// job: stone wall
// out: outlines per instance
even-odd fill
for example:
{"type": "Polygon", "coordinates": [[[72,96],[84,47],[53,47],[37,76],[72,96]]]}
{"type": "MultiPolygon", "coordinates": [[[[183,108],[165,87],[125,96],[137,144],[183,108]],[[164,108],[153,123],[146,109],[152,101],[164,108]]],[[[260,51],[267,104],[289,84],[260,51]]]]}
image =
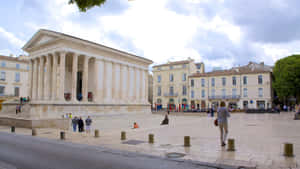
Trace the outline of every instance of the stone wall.
{"type": "Polygon", "coordinates": [[[71,122],[70,119],[42,119],[38,120],[24,119],[19,119],[11,117],[0,117],[0,125],[11,126],[26,128],[56,128],[61,129],[68,130],[71,122]]]}

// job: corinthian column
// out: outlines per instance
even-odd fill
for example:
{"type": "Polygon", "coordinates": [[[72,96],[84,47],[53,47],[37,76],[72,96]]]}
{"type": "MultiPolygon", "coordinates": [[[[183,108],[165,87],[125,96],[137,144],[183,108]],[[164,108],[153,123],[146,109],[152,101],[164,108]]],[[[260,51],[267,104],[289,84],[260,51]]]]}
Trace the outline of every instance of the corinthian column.
{"type": "Polygon", "coordinates": [[[129,92],[128,94],[130,101],[134,101],[134,93],[135,83],[135,79],[134,75],[135,75],[133,67],[129,66],[129,92]]]}
{"type": "Polygon", "coordinates": [[[44,85],[43,81],[44,77],[44,58],[42,55],[40,58],[39,71],[39,75],[38,82],[39,80],[38,89],[39,90],[38,92],[39,98],[38,96],[39,100],[43,100],[43,89],[44,85]]]}
{"type": "Polygon", "coordinates": [[[49,55],[47,55],[46,62],[46,73],[45,78],[46,78],[45,82],[44,95],[44,100],[50,100],[50,90],[51,92],[50,88],[51,72],[51,56],[49,55]]]}
{"type": "Polygon", "coordinates": [[[105,88],[105,102],[107,103],[111,103],[112,101],[112,62],[108,61],[105,61],[105,83],[106,81],[105,88]]]}
{"type": "Polygon", "coordinates": [[[38,67],[37,59],[33,59],[33,76],[32,91],[32,99],[35,100],[37,99],[37,74],[38,76],[37,72],[38,74],[37,68],[38,70],[37,65],[38,67]]]}
{"type": "Polygon", "coordinates": [[[60,57],[60,63],[59,67],[60,65],[59,74],[60,79],[59,83],[60,81],[59,88],[59,100],[61,101],[65,101],[64,94],[65,78],[65,66],[66,54],[68,54],[64,51],[63,51],[59,53],[60,57]]]}
{"type": "Polygon", "coordinates": [[[139,103],[140,99],[139,100],[140,88],[140,72],[138,68],[135,68],[135,102],[138,103],[139,103]]]}
{"type": "Polygon", "coordinates": [[[149,90],[147,89],[146,88],[146,80],[145,76],[147,76],[146,71],[145,72],[142,68],[141,70],[141,91],[140,100],[143,104],[144,103],[146,102],[145,98],[145,94],[146,90],[149,90]]]}
{"type": "Polygon", "coordinates": [[[95,63],[96,82],[97,85],[96,86],[97,90],[96,88],[95,98],[94,100],[98,103],[103,103],[104,99],[103,101],[104,95],[104,88],[105,84],[103,83],[105,83],[104,78],[105,75],[104,62],[103,60],[96,60],[95,63]]]}
{"type": "Polygon", "coordinates": [[[121,83],[120,90],[120,99],[122,103],[126,102],[128,96],[127,95],[128,91],[127,87],[128,88],[127,82],[128,78],[128,69],[126,65],[121,65],[121,76],[120,85],[121,83]]]}
{"type": "Polygon", "coordinates": [[[145,73],[146,74],[145,79],[145,86],[146,88],[145,93],[146,91],[145,95],[145,99],[147,104],[149,104],[148,99],[148,93],[149,95],[148,90],[149,86],[148,85],[149,81],[148,70],[146,70],[145,73]]]}
{"type": "Polygon", "coordinates": [[[118,103],[119,103],[121,99],[120,98],[120,86],[121,88],[120,84],[121,86],[120,77],[120,64],[116,63],[114,65],[114,85],[113,83],[114,89],[114,101],[118,103]]]}
{"type": "Polygon", "coordinates": [[[29,73],[29,79],[28,77],[29,81],[28,91],[28,95],[32,100],[32,89],[33,85],[32,87],[33,83],[33,60],[30,59],[29,64],[30,68],[29,73]]]}
{"type": "Polygon", "coordinates": [[[83,82],[82,89],[82,98],[83,96],[82,100],[84,101],[88,101],[88,97],[87,99],[88,95],[88,64],[89,58],[88,56],[84,56],[83,72],[83,77],[82,84],[83,82]]]}
{"type": "Polygon", "coordinates": [[[72,93],[71,97],[72,99],[70,100],[74,101],[77,101],[76,90],[77,92],[77,80],[78,64],[78,54],[74,53],[73,56],[72,71],[72,93]]]}
{"type": "Polygon", "coordinates": [[[52,100],[56,100],[57,88],[57,56],[54,52],[53,56],[52,75],[52,100]]]}

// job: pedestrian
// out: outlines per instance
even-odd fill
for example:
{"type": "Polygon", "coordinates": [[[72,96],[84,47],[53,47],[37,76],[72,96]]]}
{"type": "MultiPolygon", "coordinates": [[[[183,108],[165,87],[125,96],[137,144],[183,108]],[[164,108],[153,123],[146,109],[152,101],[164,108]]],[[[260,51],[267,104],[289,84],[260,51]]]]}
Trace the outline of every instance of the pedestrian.
{"type": "Polygon", "coordinates": [[[161,123],[161,125],[168,125],[169,123],[168,115],[166,114],[164,119],[161,123]]]}
{"type": "Polygon", "coordinates": [[[89,115],[88,117],[85,121],[86,127],[86,132],[89,133],[90,133],[91,128],[92,120],[89,115]]]}
{"type": "Polygon", "coordinates": [[[210,112],[211,113],[211,117],[214,117],[214,108],[212,106],[210,112]]]}
{"type": "Polygon", "coordinates": [[[230,117],[229,111],[228,110],[225,106],[225,102],[222,101],[220,105],[221,107],[218,109],[217,114],[218,112],[217,117],[218,125],[220,129],[220,135],[221,145],[222,147],[226,145],[226,143],[225,143],[227,138],[228,132],[228,122],[227,118],[230,117]]]}
{"type": "Polygon", "coordinates": [[[169,109],[167,112],[168,116],[170,113],[169,109]]]}
{"type": "Polygon", "coordinates": [[[72,119],[72,113],[69,113],[69,118],[72,119]]]}
{"type": "Polygon", "coordinates": [[[135,129],[139,128],[139,125],[135,122],[134,121],[133,129],[135,129]]]}
{"type": "Polygon", "coordinates": [[[76,132],[77,130],[78,120],[79,119],[75,116],[72,120],[73,131],[76,132]]]}
{"type": "Polygon", "coordinates": [[[19,105],[16,105],[16,116],[19,112],[19,105]]]}
{"type": "Polygon", "coordinates": [[[79,132],[83,132],[84,130],[84,123],[81,117],[80,117],[78,121],[78,124],[79,132]]]}

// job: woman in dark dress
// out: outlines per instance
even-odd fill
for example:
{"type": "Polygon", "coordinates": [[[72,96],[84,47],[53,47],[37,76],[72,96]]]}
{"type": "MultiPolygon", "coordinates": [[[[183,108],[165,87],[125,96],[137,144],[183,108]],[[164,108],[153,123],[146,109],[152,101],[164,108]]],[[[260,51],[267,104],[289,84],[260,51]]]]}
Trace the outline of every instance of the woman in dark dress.
{"type": "Polygon", "coordinates": [[[79,132],[83,132],[84,130],[83,131],[84,127],[84,123],[81,117],[80,118],[78,121],[78,124],[79,132]]]}

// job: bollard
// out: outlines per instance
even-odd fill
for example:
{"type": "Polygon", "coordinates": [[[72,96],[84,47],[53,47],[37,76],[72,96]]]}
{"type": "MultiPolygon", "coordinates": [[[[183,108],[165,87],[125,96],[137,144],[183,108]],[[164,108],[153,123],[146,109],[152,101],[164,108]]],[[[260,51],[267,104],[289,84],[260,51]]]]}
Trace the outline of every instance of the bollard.
{"type": "Polygon", "coordinates": [[[11,132],[14,133],[15,131],[15,126],[12,126],[11,128],[11,132]]]}
{"type": "Polygon", "coordinates": [[[95,131],[95,138],[98,138],[99,136],[99,130],[97,128],[95,131]]]}
{"type": "Polygon", "coordinates": [[[284,146],[284,156],[289,157],[293,157],[294,156],[293,151],[293,144],[289,143],[285,143],[284,146]]]}
{"type": "Polygon", "coordinates": [[[60,134],[60,138],[61,140],[65,140],[65,132],[61,131],[60,134]]]}
{"type": "Polygon", "coordinates": [[[184,136],[184,147],[190,147],[191,146],[190,141],[190,136],[184,136]]]}
{"type": "Polygon", "coordinates": [[[228,146],[227,151],[235,151],[235,143],[234,139],[228,139],[228,146]]]}
{"type": "Polygon", "coordinates": [[[36,129],[32,129],[32,136],[36,136],[37,134],[37,133],[36,129]]]}
{"type": "Polygon", "coordinates": [[[152,144],[154,143],[154,134],[149,134],[148,141],[151,145],[152,144]]]}
{"type": "Polygon", "coordinates": [[[121,133],[121,140],[126,140],[126,133],[127,132],[123,131],[121,133]]]}

